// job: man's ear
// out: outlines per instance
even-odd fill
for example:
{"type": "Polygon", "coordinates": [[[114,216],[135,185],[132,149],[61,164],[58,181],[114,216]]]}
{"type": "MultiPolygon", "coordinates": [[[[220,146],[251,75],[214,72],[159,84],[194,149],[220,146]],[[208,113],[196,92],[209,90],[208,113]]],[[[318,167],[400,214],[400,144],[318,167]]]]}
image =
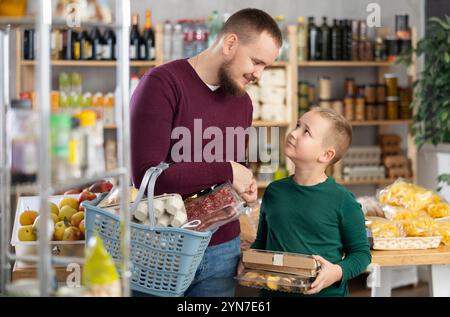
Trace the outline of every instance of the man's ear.
{"type": "Polygon", "coordinates": [[[223,48],[222,46],[223,53],[226,57],[227,56],[233,55],[236,50],[238,43],[238,39],[236,34],[234,33],[226,33],[223,39],[223,48]]]}
{"type": "Polygon", "coordinates": [[[326,149],[319,158],[319,161],[323,163],[328,163],[332,161],[335,157],[336,156],[336,152],[334,148],[330,147],[326,149]]]}

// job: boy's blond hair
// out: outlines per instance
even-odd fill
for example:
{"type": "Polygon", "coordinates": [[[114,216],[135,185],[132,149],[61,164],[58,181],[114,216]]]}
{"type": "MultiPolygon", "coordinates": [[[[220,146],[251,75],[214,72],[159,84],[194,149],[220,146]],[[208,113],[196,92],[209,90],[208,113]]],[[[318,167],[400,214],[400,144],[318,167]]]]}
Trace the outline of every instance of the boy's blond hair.
{"type": "Polygon", "coordinates": [[[319,114],[323,118],[327,120],[331,123],[331,127],[330,131],[328,131],[326,139],[327,140],[327,144],[331,144],[334,148],[336,153],[334,159],[330,162],[330,166],[331,165],[337,162],[341,159],[348,149],[352,141],[352,128],[348,120],[338,113],[332,109],[319,107],[316,107],[311,110],[319,114]]]}

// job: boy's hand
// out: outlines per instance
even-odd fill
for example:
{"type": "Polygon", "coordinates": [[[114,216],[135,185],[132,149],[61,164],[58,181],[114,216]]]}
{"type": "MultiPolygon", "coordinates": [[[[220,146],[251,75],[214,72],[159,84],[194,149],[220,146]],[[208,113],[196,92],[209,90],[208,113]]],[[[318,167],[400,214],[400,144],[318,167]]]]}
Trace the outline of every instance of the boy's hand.
{"type": "Polygon", "coordinates": [[[256,201],[258,197],[257,196],[257,189],[258,191],[257,184],[255,178],[253,178],[251,183],[248,189],[241,195],[244,200],[249,203],[252,203],[256,201]]]}
{"type": "Polygon", "coordinates": [[[320,272],[311,286],[311,289],[303,293],[309,295],[315,294],[319,292],[323,289],[342,279],[342,268],[338,265],[332,263],[317,255],[313,255],[313,258],[319,262],[321,266],[320,272]]]}

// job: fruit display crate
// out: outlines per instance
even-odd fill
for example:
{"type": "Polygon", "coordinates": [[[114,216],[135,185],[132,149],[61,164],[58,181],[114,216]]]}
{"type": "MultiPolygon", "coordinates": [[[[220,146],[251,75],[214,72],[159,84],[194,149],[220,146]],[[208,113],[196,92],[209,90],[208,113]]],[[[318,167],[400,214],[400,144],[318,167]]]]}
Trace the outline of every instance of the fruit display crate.
{"type": "MultiPolygon", "coordinates": [[[[11,239],[11,244],[15,249],[16,256],[38,255],[39,241],[20,241],[18,237],[19,228],[21,227],[20,222],[20,214],[25,210],[32,210],[39,211],[40,205],[40,196],[22,196],[24,197],[19,197],[16,210],[14,222],[11,239]]],[[[53,256],[76,257],[84,257],[85,253],[85,240],[63,241],[49,241],[52,253],[53,256]]],[[[79,195],[77,194],[73,194],[71,195],[61,195],[49,196],[48,201],[53,203],[58,204],[62,198],[70,197],[78,199],[79,195]]],[[[96,205],[104,198],[107,193],[100,194],[97,194],[97,198],[92,201],[92,204],[96,205]]]]}

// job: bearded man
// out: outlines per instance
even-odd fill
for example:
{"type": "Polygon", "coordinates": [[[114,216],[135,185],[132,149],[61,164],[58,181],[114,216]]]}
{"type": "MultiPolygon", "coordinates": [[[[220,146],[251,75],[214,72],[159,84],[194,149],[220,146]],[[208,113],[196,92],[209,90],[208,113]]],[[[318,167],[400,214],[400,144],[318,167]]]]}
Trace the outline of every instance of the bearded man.
{"type": "MultiPolygon", "coordinates": [[[[155,195],[166,193],[178,193],[185,197],[211,186],[229,181],[246,202],[254,202],[257,198],[257,185],[252,173],[245,165],[245,149],[239,149],[235,144],[227,145],[225,141],[233,139],[227,137],[227,128],[238,128],[247,129],[252,123],[252,102],[245,90],[245,86],[260,79],[263,70],[275,61],[282,43],[282,36],[279,28],[271,16],[259,9],[242,9],[231,16],[224,24],[215,41],[209,48],[197,55],[190,58],[173,61],[152,69],[143,76],[131,99],[131,156],[133,184],[138,188],[147,169],[164,161],[172,165],[162,173],[156,182],[155,195]],[[189,146],[180,147],[180,133],[174,131],[190,131],[189,146]],[[209,143],[213,140],[219,144],[208,156],[209,143]],[[200,125],[201,142],[198,142],[198,131],[200,125]]],[[[237,220],[221,226],[213,235],[192,283],[184,296],[234,296],[235,284],[234,277],[240,256],[240,226],[237,220]]]]}

